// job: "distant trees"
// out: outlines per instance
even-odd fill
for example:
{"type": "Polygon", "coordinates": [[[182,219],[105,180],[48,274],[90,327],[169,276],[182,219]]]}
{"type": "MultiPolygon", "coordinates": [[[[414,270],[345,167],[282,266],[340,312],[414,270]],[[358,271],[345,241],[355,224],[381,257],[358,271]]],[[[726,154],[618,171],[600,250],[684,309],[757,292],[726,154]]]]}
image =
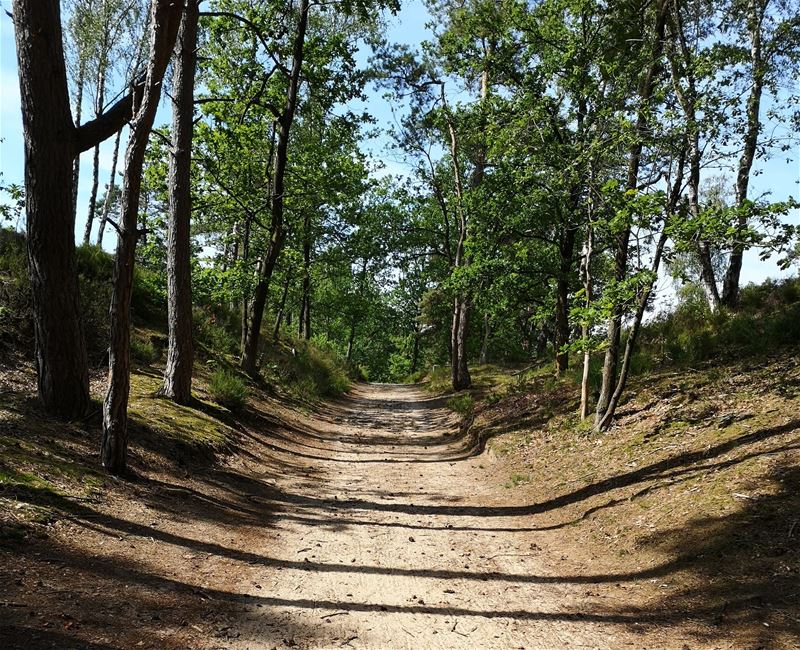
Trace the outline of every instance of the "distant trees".
{"type": "Polygon", "coordinates": [[[786,132],[798,115],[791,102],[775,99],[788,93],[773,74],[790,78],[797,70],[798,7],[779,0],[662,0],[610,4],[588,0],[546,0],[540,3],[475,1],[454,5],[432,1],[428,5],[437,19],[433,39],[415,53],[387,44],[383,52],[384,74],[398,101],[412,99],[397,142],[415,166],[420,198],[416,223],[427,230],[414,245],[427,252],[423,266],[429,285],[423,319],[445,326],[440,305],[443,294],[481,296],[477,303],[491,317],[459,339],[451,336],[446,348],[453,368],[453,389],[464,387],[455,370],[463,347],[471,358],[482,359],[488,341],[519,360],[550,340],[558,376],[568,371],[570,351],[584,352],[581,416],[587,417],[593,397],[596,428],[609,428],[624,390],[638,336],[663,261],[689,255],[712,308],[735,308],[743,250],[755,245],[767,252],[785,249],[792,230],[780,222],[794,202],[746,199],[749,178],[756,159],[786,150],[786,132]],[[735,198],[729,205],[711,198],[703,189],[712,170],[735,169],[735,198]],[[464,251],[469,270],[453,263],[460,211],[470,217],[464,251]],[[765,130],[761,94],[768,88],[774,105],[765,118],[784,128],[765,130]],[[602,353],[603,364],[594,396],[591,389],[592,359],[602,353]],[[443,216],[439,226],[430,228],[429,214],[436,205],[443,216]],[[503,329],[512,322],[520,324],[514,334],[503,329]],[[437,98],[432,87],[452,89],[437,98]]]}
{"type": "Polygon", "coordinates": [[[266,346],[285,332],[333,349],[374,377],[400,379],[428,362],[448,365],[454,390],[470,387],[472,360],[540,358],[549,344],[557,376],[568,374],[572,355],[582,353],[581,417],[594,409],[596,428],[609,428],[626,385],[636,342],[663,263],[681,258],[702,284],[714,309],[736,308],[743,254],[751,246],[768,252],[785,249],[793,233],[780,221],[794,203],[751,196],[750,180],[760,160],[786,149],[785,131],[764,128],[765,119],[791,129],[797,115],[780,82],[797,71],[800,60],[800,13],[789,0],[639,0],[618,4],[589,0],[429,2],[436,23],[433,38],[417,52],[382,41],[379,10],[396,8],[393,2],[215,2],[152,0],[147,21],[139,0],[68,0],[66,67],[58,0],[14,0],[26,150],[26,205],[39,393],[47,410],[63,417],[82,417],[89,407],[88,374],[75,267],[75,195],[80,151],[96,150],[85,242],[98,215],[100,243],[108,223],[117,238],[102,460],[109,471],[122,472],[126,462],[131,293],[142,219],[152,235],[139,259],[164,271],[169,335],[162,394],[182,404],[191,401],[193,362],[192,294],[199,295],[227,319],[236,311],[241,369],[256,377],[266,346]],[[409,178],[379,177],[361,144],[371,119],[353,109],[370,81],[380,76],[401,109],[394,142],[411,170],[409,178]],[[172,125],[151,133],[165,73],[171,59],[172,125]],[[104,197],[99,187],[98,144],[116,134],[111,176],[104,197]],[[114,182],[122,127],[130,124],[121,192],[114,182]],[[721,168],[734,170],[731,197],[705,180],[721,168]],[[376,48],[375,69],[359,65],[355,52],[366,45],[376,48]],[[79,124],[86,97],[93,98],[93,121],[79,124]],[[126,92],[108,108],[107,99],[122,82],[126,92]],[[603,357],[599,378],[591,369],[603,357]]]}

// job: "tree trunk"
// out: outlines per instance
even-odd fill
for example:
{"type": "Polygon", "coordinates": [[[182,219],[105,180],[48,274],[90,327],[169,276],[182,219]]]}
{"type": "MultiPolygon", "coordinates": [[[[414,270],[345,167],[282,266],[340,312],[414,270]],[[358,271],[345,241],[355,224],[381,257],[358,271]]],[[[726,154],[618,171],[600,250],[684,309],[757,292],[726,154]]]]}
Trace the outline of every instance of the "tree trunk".
{"type": "Polygon", "coordinates": [[[112,158],[112,163],[103,208],[99,224],[96,242],[96,246],[102,246],[104,233],[116,189],[115,180],[122,130],[116,133],[112,158]]]}
{"type": "Polygon", "coordinates": [[[282,323],[285,311],[285,306],[291,281],[291,276],[287,272],[285,280],[274,327],[273,332],[273,338],[276,342],[279,337],[281,325],[282,323]]]}
{"type": "Polygon", "coordinates": [[[150,12],[150,51],[143,97],[140,104],[135,107],[129,142],[126,151],[121,213],[114,271],[113,291],[110,310],[111,330],[111,342],[109,352],[108,388],[103,407],[103,432],[101,448],[101,463],[111,473],[121,473],[126,469],[127,446],[127,412],[130,384],[130,307],[136,246],[138,235],[138,213],[143,164],[148,140],[159,101],[164,73],[174,46],[183,11],[182,5],[171,0],[152,0],[150,12]]]}
{"type": "Polygon", "coordinates": [[[307,210],[305,215],[304,222],[303,261],[303,276],[301,306],[299,322],[299,336],[309,341],[311,337],[310,296],[310,256],[311,250],[310,215],[310,211],[307,210]]]}
{"type": "Polygon", "coordinates": [[[241,367],[250,375],[257,374],[257,357],[261,325],[270,281],[285,238],[285,232],[283,222],[284,205],[285,177],[288,155],[289,135],[296,111],[310,3],[310,0],[301,0],[299,21],[293,45],[293,59],[285,105],[281,116],[278,120],[278,142],[276,150],[271,199],[270,241],[263,259],[259,281],[255,289],[244,339],[241,367]]]}
{"type": "Polygon", "coordinates": [[[193,361],[190,237],[190,226],[192,210],[191,183],[191,151],[192,147],[197,35],[199,9],[197,0],[187,0],[174,54],[172,89],[173,119],[172,150],[169,162],[169,190],[170,210],[167,243],[168,332],[168,350],[162,393],[178,403],[185,404],[191,400],[193,361]]]}
{"type": "MultiPolygon", "coordinates": [[[[635,129],[635,140],[629,151],[626,190],[637,190],[644,142],[649,123],[649,110],[661,64],[661,57],[663,50],[667,17],[672,0],[659,0],[654,28],[655,38],[651,60],[640,85],[639,92],[640,101],[635,129]]],[[[600,420],[607,411],[615,385],[620,347],[621,328],[624,309],[619,304],[614,309],[607,328],[607,343],[602,375],[600,395],[596,407],[596,423],[600,420]]],[[[616,238],[615,245],[614,277],[617,282],[624,282],[628,273],[628,253],[631,231],[630,227],[626,227],[616,238]]]]}
{"type": "Polygon", "coordinates": [[[607,430],[610,426],[620,399],[626,385],[633,353],[641,327],[644,314],[657,278],[661,260],[668,237],[668,220],[675,212],[681,197],[686,159],[687,150],[692,147],[688,144],[692,137],[688,134],[678,159],[677,167],[666,208],[666,216],[664,225],[655,250],[651,268],[652,278],[642,291],[635,315],[633,324],[626,343],[622,367],[615,389],[609,400],[608,409],[596,419],[596,429],[600,431],[607,430]]]}
{"type": "Polygon", "coordinates": [[[62,43],[61,22],[58,0],[15,0],[13,7],[25,149],[25,171],[28,256],[33,308],[38,391],[46,411],[61,417],[83,416],[89,408],[88,368],[81,316],[75,260],[75,217],[73,197],[73,161],[76,156],[118,131],[130,118],[134,99],[141,91],[137,86],[99,117],[76,128],[72,121],[62,43]]]}
{"type": "MultiPolygon", "coordinates": [[[[91,231],[96,211],[96,206],[99,181],[99,166],[100,144],[94,146],[93,159],[92,183],[83,240],[84,245],[90,242],[91,231]]],[[[105,89],[105,59],[104,52],[101,52],[101,59],[97,73],[97,92],[95,108],[95,116],[98,117],[102,114],[104,101],[105,89]]],[[[107,50],[107,44],[104,36],[102,47],[107,50]]]]}
{"type": "Polygon", "coordinates": [[[346,356],[346,360],[349,364],[352,360],[352,358],[354,347],[354,343],[356,331],[356,322],[355,318],[351,320],[346,356]]]}
{"type": "Polygon", "coordinates": [[[471,376],[468,368],[466,343],[468,333],[469,311],[470,307],[466,299],[458,295],[454,300],[454,307],[453,322],[451,330],[451,343],[453,351],[451,362],[451,374],[452,386],[454,390],[462,390],[471,387],[471,376]]]}
{"type": "MultiPolygon", "coordinates": [[[[748,8],[748,18],[751,50],[749,59],[753,69],[753,79],[747,103],[747,124],[744,140],[744,145],[737,172],[735,201],[740,209],[736,231],[741,234],[747,226],[747,216],[743,209],[748,199],[749,180],[757,149],[759,131],[761,127],[760,111],[766,67],[762,50],[762,25],[768,2],[761,2],[750,0],[748,8]]],[[[741,270],[743,261],[744,245],[738,236],[731,252],[728,268],[724,279],[721,303],[732,310],[738,307],[741,270]]]]}
{"type": "Polygon", "coordinates": [[[419,360],[420,332],[419,325],[415,323],[414,330],[414,335],[412,352],[411,369],[412,374],[417,372],[419,360]]]}
{"type": "Polygon", "coordinates": [[[666,225],[662,232],[658,242],[652,266],[654,277],[642,291],[635,315],[633,324],[627,338],[620,374],[614,391],[609,401],[609,405],[605,413],[599,419],[596,426],[599,431],[607,430],[610,426],[620,399],[626,385],[633,353],[641,327],[643,316],[650,298],[657,274],[667,237],[666,225]]]}
{"type": "MultiPolygon", "coordinates": [[[[491,331],[489,316],[486,312],[483,318],[483,336],[481,348],[479,356],[479,364],[484,365],[488,363],[488,348],[491,331]]],[[[417,339],[415,336],[415,344],[417,343],[417,339]]]]}
{"type": "MultiPolygon", "coordinates": [[[[76,128],[80,126],[82,111],[83,94],[86,64],[85,63],[85,58],[81,57],[79,65],[78,77],[76,81],[75,124],[76,128]]],[[[80,174],[80,155],[74,156],[73,167],[73,184],[72,188],[73,216],[73,224],[76,220],[77,212],[77,203],[80,174]]]]}
{"type": "Polygon", "coordinates": [[[32,296],[38,393],[44,407],[49,413],[66,418],[83,417],[89,409],[88,363],[81,314],[75,255],[73,184],[73,161],[76,155],[74,126],[72,120],[62,42],[59,0],[15,0],[13,7],[24,137],[27,246],[32,296]]]}
{"type": "MultiPolygon", "coordinates": [[[[591,203],[590,204],[590,213],[587,231],[587,238],[582,258],[582,279],[584,291],[584,304],[587,309],[591,306],[593,295],[592,260],[594,249],[594,229],[592,224],[591,203]]],[[[591,351],[589,347],[590,324],[587,320],[582,326],[581,336],[584,344],[583,369],[581,388],[580,419],[585,420],[589,415],[590,410],[589,399],[589,385],[591,361],[591,351]]]]}
{"type": "Polygon", "coordinates": [[[569,352],[561,349],[569,343],[569,279],[572,269],[574,249],[578,228],[571,224],[565,224],[559,247],[559,254],[560,258],[557,285],[555,319],[555,334],[554,345],[556,357],[556,375],[560,376],[568,369],[569,352]]]}

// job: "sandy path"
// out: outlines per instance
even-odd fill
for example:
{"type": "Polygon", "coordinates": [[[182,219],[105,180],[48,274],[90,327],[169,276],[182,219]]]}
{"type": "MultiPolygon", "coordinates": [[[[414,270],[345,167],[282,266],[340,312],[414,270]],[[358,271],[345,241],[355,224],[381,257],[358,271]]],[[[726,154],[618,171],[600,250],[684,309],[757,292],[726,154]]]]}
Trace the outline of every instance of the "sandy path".
{"type": "Polygon", "coordinates": [[[409,386],[371,385],[358,387],[353,395],[311,422],[314,428],[299,448],[310,465],[306,476],[289,475],[269,482],[270,493],[249,495],[252,502],[270,506],[271,539],[251,539],[249,552],[269,561],[236,572],[228,589],[242,596],[242,612],[236,623],[236,638],[227,640],[226,647],[245,648],[470,648],[614,648],[632,645],[623,628],[607,618],[590,615],[578,605],[588,585],[560,578],[537,544],[531,518],[509,516],[487,504],[497,504],[503,488],[485,481],[486,456],[470,456],[458,434],[456,418],[438,401],[409,386]]]}

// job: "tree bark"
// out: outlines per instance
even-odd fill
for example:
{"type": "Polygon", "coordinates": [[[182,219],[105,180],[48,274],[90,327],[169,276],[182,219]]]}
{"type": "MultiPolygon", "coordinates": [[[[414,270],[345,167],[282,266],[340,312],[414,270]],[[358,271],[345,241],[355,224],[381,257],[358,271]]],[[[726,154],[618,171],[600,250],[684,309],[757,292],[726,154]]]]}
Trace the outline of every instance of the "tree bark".
{"type": "MultiPolygon", "coordinates": [[[[747,226],[747,217],[743,209],[748,199],[749,180],[757,149],[759,131],[761,127],[760,111],[766,68],[762,45],[762,25],[768,2],[756,0],[748,0],[748,21],[750,40],[750,61],[753,68],[753,79],[747,102],[747,123],[742,154],[740,158],[737,173],[735,197],[737,207],[740,208],[736,232],[742,233],[747,226]]],[[[740,278],[745,247],[738,236],[730,255],[728,268],[724,279],[721,303],[731,309],[737,309],[739,300],[740,278]]]]}
{"type": "Polygon", "coordinates": [[[665,211],[665,221],[655,249],[651,270],[652,276],[650,281],[642,290],[632,326],[627,339],[620,374],[606,410],[596,421],[596,430],[601,431],[606,430],[610,427],[621,397],[626,385],[633,353],[641,327],[643,317],[656,282],[662,256],[668,237],[668,221],[674,214],[680,200],[685,168],[687,149],[691,149],[690,141],[692,137],[688,134],[678,158],[676,171],[665,211]]]}
{"type": "Polygon", "coordinates": [[[301,0],[298,25],[293,44],[293,60],[284,108],[278,121],[277,135],[278,141],[276,149],[271,198],[271,211],[270,240],[263,258],[259,281],[254,291],[247,327],[245,332],[241,366],[243,370],[252,376],[257,375],[257,358],[261,326],[270,281],[279,255],[285,239],[284,219],[284,204],[285,176],[288,157],[289,136],[296,110],[310,5],[309,0],[301,0]]]}
{"type": "Polygon", "coordinates": [[[310,211],[306,211],[304,222],[303,263],[303,276],[301,306],[299,322],[299,336],[309,341],[311,337],[310,296],[311,289],[310,280],[311,234],[310,211]]]}
{"type": "Polygon", "coordinates": [[[414,324],[414,333],[412,353],[411,368],[410,370],[412,374],[417,372],[419,360],[420,336],[420,329],[418,324],[414,324]]]}
{"type": "MultiPolygon", "coordinates": [[[[488,351],[489,341],[491,334],[490,320],[488,314],[484,312],[483,323],[483,336],[481,348],[479,356],[479,364],[484,365],[488,363],[488,351]]],[[[418,341],[418,336],[415,334],[415,345],[418,341]]]]}
{"type": "Polygon", "coordinates": [[[74,245],[73,161],[77,153],[75,146],[75,127],[72,121],[63,52],[59,0],[15,0],[13,8],[24,138],[27,247],[32,295],[38,394],[47,412],[63,418],[83,417],[89,409],[88,365],[80,305],[74,245]]]}
{"type": "MultiPolygon", "coordinates": [[[[82,113],[83,92],[85,73],[85,58],[81,57],[76,85],[75,120],[75,128],[79,127],[82,113]]],[[[73,163],[73,186],[72,190],[73,212],[73,223],[75,222],[77,214],[77,202],[80,174],[80,156],[75,156],[73,163]]]]}
{"type": "Polygon", "coordinates": [[[167,240],[168,338],[168,350],[162,393],[177,403],[190,403],[193,365],[191,268],[190,249],[190,226],[192,210],[191,181],[191,156],[193,129],[197,34],[199,15],[198,0],[187,0],[175,48],[172,87],[173,120],[172,137],[172,150],[169,162],[169,220],[167,240]]]}
{"type": "Polygon", "coordinates": [[[45,409],[54,415],[70,418],[84,415],[89,408],[88,365],[81,317],[76,268],[74,239],[75,217],[73,195],[73,161],[76,156],[118,131],[130,119],[134,98],[141,96],[141,86],[135,83],[130,92],[97,118],[78,127],[72,123],[62,41],[59,0],[14,0],[13,8],[26,158],[25,168],[27,239],[32,295],[38,391],[45,409]]]}
{"type": "Polygon", "coordinates": [[[102,246],[104,233],[116,189],[115,181],[116,171],[118,161],[120,144],[122,129],[117,132],[115,139],[112,157],[112,163],[102,212],[97,234],[96,243],[97,246],[102,246]]]}
{"type": "Polygon", "coordinates": [[[130,384],[130,311],[136,243],[139,234],[137,223],[143,164],[148,140],[159,102],[163,77],[175,42],[184,7],[173,0],[152,0],[150,12],[150,52],[142,100],[135,108],[125,159],[125,173],[122,194],[122,202],[110,313],[111,327],[111,339],[109,354],[108,388],[103,407],[103,432],[101,448],[101,462],[110,473],[121,473],[126,469],[127,446],[127,412],[130,384]]]}
{"type": "MultiPolygon", "coordinates": [[[[108,11],[105,1],[101,10],[104,16],[103,33],[99,55],[96,85],[95,110],[95,117],[102,115],[105,98],[106,70],[108,63],[109,36],[108,11]]],[[[100,147],[99,143],[94,146],[93,159],[92,183],[90,194],[83,240],[83,244],[89,244],[92,226],[95,219],[97,195],[99,183],[99,161],[100,147]]]]}
{"type": "Polygon", "coordinates": [[[291,275],[287,272],[282,293],[273,330],[273,340],[277,341],[279,337],[281,325],[282,323],[285,311],[285,306],[291,281],[291,275]]]}
{"type": "Polygon", "coordinates": [[[568,344],[570,331],[569,324],[569,281],[572,268],[575,244],[578,230],[577,226],[567,223],[564,228],[559,247],[559,271],[556,289],[555,332],[554,346],[556,357],[556,375],[560,377],[568,368],[569,353],[561,349],[568,344]]]}
{"type": "MultiPolygon", "coordinates": [[[[588,308],[591,304],[593,297],[592,259],[594,252],[594,229],[592,224],[591,201],[586,243],[583,253],[581,273],[584,292],[584,305],[588,308]]],[[[586,321],[582,326],[582,339],[584,344],[583,369],[581,388],[580,419],[585,420],[589,415],[590,410],[589,397],[589,385],[591,362],[591,352],[589,348],[590,324],[586,321]]]]}
{"type": "MultiPolygon", "coordinates": [[[[655,38],[651,59],[639,86],[639,105],[635,130],[635,141],[629,152],[625,190],[637,190],[639,173],[646,134],[650,119],[649,112],[660,68],[665,36],[666,21],[672,0],[658,0],[657,11],[654,27],[655,38]]],[[[600,420],[607,411],[613,392],[616,380],[619,354],[622,320],[624,313],[623,306],[617,305],[614,309],[607,328],[607,343],[602,375],[600,395],[596,407],[596,423],[600,420]]],[[[630,227],[626,227],[616,238],[615,245],[614,277],[617,282],[622,282],[627,278],[628,268],[628,257],[631,232],[630,227]]]]}

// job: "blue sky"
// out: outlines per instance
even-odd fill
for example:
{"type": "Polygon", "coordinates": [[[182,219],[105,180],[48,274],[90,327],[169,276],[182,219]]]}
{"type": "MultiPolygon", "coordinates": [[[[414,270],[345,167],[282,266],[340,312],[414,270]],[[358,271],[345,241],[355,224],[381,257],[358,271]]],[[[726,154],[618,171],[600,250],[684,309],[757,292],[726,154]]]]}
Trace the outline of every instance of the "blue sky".
{"type": "MultiPolygon", "coordinates": [[[[12,21],[4,12],[11,9],[11,0],[0,0],[3,11],[0,15],[0,141],[0,170],[6,182],[23,182],[23,148],[15,49],[12,21]]],[[[793,160],[787,164],[785,155],[761,164],[758,174],[753,176],[752,187],[753,196],[769,191],[774,200],[783,200],[790,196],[800,197],[800,145],[795,142],[789,155],[793,160]]],[[[391,41],[416,44],[428,36],[425,23],[430,20],[422,0],[412,0],[404,3],[399,15],[391,19],[387,35],[391,41]]],[[[797,273],[793,270],[781,272],[774,261],[760,262],[756,252],[747,252],[742,273],[743,282],[757,282],[769,277],[776,277],[797,273]]],[[[81,159],[82,171],[78,197],[78,220],[76,232],[82,233],[86,217],[91,178],[91,152],[85,152],[81,159]]],[[[389,172],[403,173],[406,168],[397,155],[387,150],[385,137],[368,144],[368,149],[375,157],[383,160],[389,172]]],[[[382,92],[371,92],[367,108],[384,128],[392,124],[393,118],[391,106],[382,98],[382,92]]],[[[111,138],[101,146],[100,168],[101,187],[108,182],[113,142],[111,138]]],[[[162,105],[157,123],[168,122],[168,113],[162,105]]],[[[103,246],[109,249],[113,246],[113,232],[108,232],[103,246]]],[[[798,214],[792,214],[792,223],[798,223],[798,214]]]]}

